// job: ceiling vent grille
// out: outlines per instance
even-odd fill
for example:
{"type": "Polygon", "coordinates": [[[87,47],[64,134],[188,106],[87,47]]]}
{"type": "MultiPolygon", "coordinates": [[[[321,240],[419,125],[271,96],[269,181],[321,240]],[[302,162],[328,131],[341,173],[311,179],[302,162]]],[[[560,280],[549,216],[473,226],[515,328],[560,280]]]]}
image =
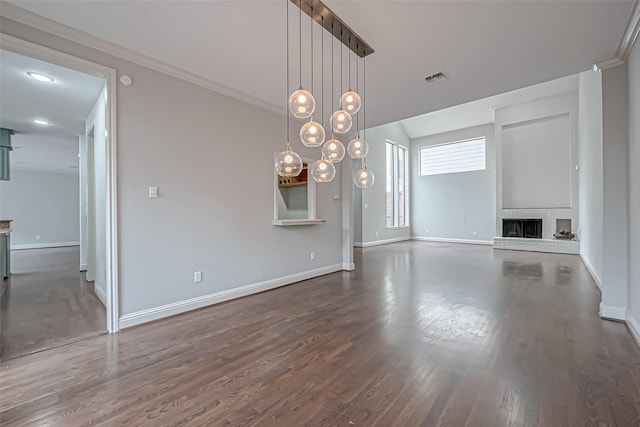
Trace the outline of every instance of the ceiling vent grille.
{"type": "Polygon", "coordinates": [[[426,82],[429,83],[435,83],[441,81],[443,81],[447,79],[447,77],[443,72],[439,72],[426,77],[425,78],[426,82]]]}

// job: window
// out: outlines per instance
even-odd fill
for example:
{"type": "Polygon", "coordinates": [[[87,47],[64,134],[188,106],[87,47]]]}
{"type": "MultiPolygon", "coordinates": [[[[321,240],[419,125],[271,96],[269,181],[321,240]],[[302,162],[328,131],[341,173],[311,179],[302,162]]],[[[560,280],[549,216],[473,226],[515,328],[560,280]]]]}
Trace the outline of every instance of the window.
{"type": "Polygon", "coordinates": [[[420,148],[419,150],[420,166],[420,176],[436,175],[441,174],[482,170],[486,170],[485,147],[485,137],[420,148]]]}
{"type": "Polygon", "coordinates": [[[408,161],[407,148],[387,140],[386,145],[386,227],[402,227],[408,225],[408,200],[407,191],[408,187],[407,182],[408,161]]]}

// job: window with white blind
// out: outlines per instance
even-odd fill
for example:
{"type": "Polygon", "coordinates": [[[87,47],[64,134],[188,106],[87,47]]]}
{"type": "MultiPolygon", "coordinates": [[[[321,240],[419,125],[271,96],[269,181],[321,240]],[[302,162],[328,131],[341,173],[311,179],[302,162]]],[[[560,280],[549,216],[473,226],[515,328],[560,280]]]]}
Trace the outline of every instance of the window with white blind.
{"type": "Polygon", "coordinates": [[[482,170],[486,170],[485,141],[485,137],[473,139],[419,148],[420,172],[420,176],[437,175],[442,174],[473,171],[482,170]]]}

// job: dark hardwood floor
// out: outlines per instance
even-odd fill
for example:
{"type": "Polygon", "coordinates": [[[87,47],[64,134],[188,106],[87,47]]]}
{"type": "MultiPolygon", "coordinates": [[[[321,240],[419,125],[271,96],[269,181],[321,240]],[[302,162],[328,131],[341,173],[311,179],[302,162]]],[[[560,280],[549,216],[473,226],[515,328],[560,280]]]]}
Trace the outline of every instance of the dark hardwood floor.
{"type": "Polygon", "coordinates": [[[598,314],[599,292],[578,256],[499,251],[489,247],[418,242],[405,242],[357,251],[357,271],[337,273],[123,331],[3,362],[0,372],[0,423],[4,426],[44,425],[211,426],[365,426],[640,426],[640,350],[622,323],[600,320],[598,314]]]}
{"type": "Polygon", "coordinates": [[[0,359],[6,359],[47,349],[106,333],[106,310],[94,294],[93,284],[84,281],[84,273],[79,273],[79,247],[64,247],[60,248],[22,250],[12,251],[12,275],[5,283],[7,287],[0,301],[0,359]]]}

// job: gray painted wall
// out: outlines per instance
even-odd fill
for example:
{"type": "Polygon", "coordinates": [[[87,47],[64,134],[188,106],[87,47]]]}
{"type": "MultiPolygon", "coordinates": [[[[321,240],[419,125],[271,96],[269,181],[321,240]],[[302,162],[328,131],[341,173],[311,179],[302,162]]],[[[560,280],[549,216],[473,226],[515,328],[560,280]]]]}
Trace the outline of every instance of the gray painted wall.
{"type": "MultiPolygon", "coordinates": [[[[362,190],[362,244],[368,244],[391,239],[410,239],[410,227],[386,228],[386,193],[385,180],[386,138],[410,149],[410,140],[399,122],[395,122],[366,130],[366,139],[369,145],[369,152],[367,156],[367,166],[373,172],[375,179],[372,188],[362,190]]],[[[410,194],[412,182],[410,178],[408,195],[410,194]]],[[[412,218],[409,217],[409,224],[412,218]]]]}
{"type": "Polygon", "coordinates": [[[604,206],[602,299],[601,312],[602,316],[624,319],[627,306],[628,271],[628,240],[629,236],[628,221],[628,201],[629,189],[628,182],[629,150],[628,137],[629,131],[628,110],[629,90],[627,64],[603,70],[602,75],[603,112],[603,206],[604,206]]]}
{"type": "Polygon", "coordinates": [[[629,152],[629,214],[630,218],[629,243],[629,278],[628,311],[637,326],[640,319],[640,249],[640,219],[640,42],[636,41],[628,61],[629,89],[629,139],[630,143],[629,152]]]}
{"type": "Polygon", "coordinates": [[[496,181],[494,124],[479,126],[413,139],[411,145],[412,210],[412,235],[418,237],[492,241],[495,236],[496,181]],[[473,138],[485,135],[486,141],[486,170],[419,177],[419,160],[418,149],[422,147],[473,138]]]}
{"type": "Polygon", "coordinates": [[[580,226],[578,232],[581,256],[594,275],[599,286],[602,280],[603,258],[603,168],[602,127],[602,74],[598,71],[587,71],[580,74],[579,91],[579,216],[580,226]]]}
{"type": "MultiPolygon", "coordinates": [[[[339,174],[332,183],[317,186],[317,217],[327,219],[326,224],[300,227],[278,227],[271,225],[273,214],[273,152],[285,149],[285,117],[230,98],[143,67],[2,18],[2,32],[115,68],[118,73],[132,75],[134,83],[129,87],[118,86],[118,200],[120,252],[120,283],[121,315],[127,314],[285,276],[330,266],[342,265],[342,205],[332,197],[341,194],[341,179],[339,174]],[[148,199],[149,185],[159,186],[159,199],[148,199]],[[203,271],[203,283],[194,284],[192,273],[197,270],[203,271]],[[310,261],[309,251],[316,251],[316,260],[310,261]]],[[[299,130],[291,127],[291,143],[301,155],[318,158],[318,150],[303,150],[295,138],[299,130]]]]}
{"type": "Polygon", "coordinates": [[[79,173],[56,173],[19,170],[12,169],[10,181],[0,181],[0,218],[14,220],[12,224],[11,245],[18,248],[25,245],[53,245],[63,243],[79,243],[79,173]],[[36,239],[36,235],[40,235],[40,239],[36,239]]]}

